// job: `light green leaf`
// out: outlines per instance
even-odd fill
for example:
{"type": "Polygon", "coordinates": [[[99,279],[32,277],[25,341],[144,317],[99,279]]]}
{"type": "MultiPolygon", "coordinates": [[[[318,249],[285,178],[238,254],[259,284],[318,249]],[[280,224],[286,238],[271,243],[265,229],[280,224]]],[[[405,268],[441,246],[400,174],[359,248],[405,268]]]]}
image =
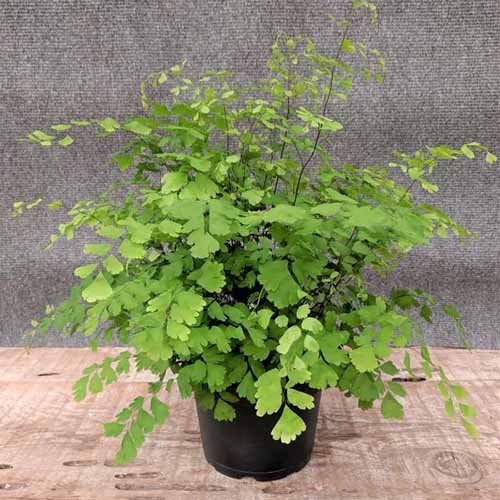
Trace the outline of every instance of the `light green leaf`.
{"type": "Polygon", "coordinates": [[[169,415],[169,409],[167,405],[161,401],[154,395],[151,400],[150,408],[153,416],[155,420],[156,424],[160,425],[164,424],[169,415]]]}
{"type": "Polygon", "coordinates": [[[135,222],[128,226],[129,232],[129,236],[130,240],[134,243],[145,243],[149,241],[151,237],[154,226],[150,224],[146,225],[135,222]]]}
{"type": "Polygon", "coordinates": [[[461,151],[467,158],[472,159],[476,156],[475,155],[473,151],[466,145],[464,145],[461,147],[461,151]]]}
{"type": "Polygon", "coordinates": [[[301,326],[303,330],[309,331],[315,334],[319,333],[323,330],[323,326],[320,321],[315,318],[311,317],[306,317],[302,322],[301,326]]]}
{"type": "Polygon", "coordinates": [[[349,337],[347,332],[334,331],[332,332],[324,333],[317,338],[322,353],[328,363],[338,366],[347,363],[349,359],[347,352],[338,348],[344,344],[349,337]]]}
{"type": "Polygon", "coordinates": [[[305,209],[291,205],[281,204],[269,210],[263,214],[263,220],[266,222],[278,222],[284,224],[291,225],[295,224],[299,220],[305,218],[306,214],[305,209]]]}
{"type": "Polygon", "coordinates": [[[125,171],[132,165],[133,161],[133,157],[130,156],[125,154],[114,154],[112,157],[114,161],[118,164],[120,171],[125,171]]]}
{"type": "Polygon", "coordinates": [[[311,378],[309,382],[309,387],[317,389],[325,389],[329,387],[336,387],[338,380],[338,376],[334,369],[323,361],[324,360],[320,359],[310,367],[311,374],[311,378]]]}
{"type": "Polygon", "coordinates": [[[429,323],[432,323],[432,311],[428,305],[426,304],[425,304],[421,307],[420,312],[420,316],[424,319],[429,323]]]}
{"type": "Polygon", "coordinates": [[[104,435],[107,437],[117,437],[123,432],[125,425],[117,422],[108,422],[104,424],[104,435]]]}
{"type": "Polygon", "coordinates": [[[51,127],[50,128],[59,132],[68,130],[73,127],[72,126],[71,124],[54,124],[56,125],[51,125],[51,127]]]}
{"type": "Polygon", "coordinates": [[[208,258],[210,254],[217,252],[221,248],[218,242],[213,236],[208,233],[206,233],[202,230],[198,230],[192,232],[188,239],[188,243],[192,246],[191,251],[191,255],[196,258],[203,259],[208,258]]]}
{"type": "Polygon", "coordinates": [[[289,321],[287,316],[283,315],[280,315],[276,317],[274,321],[278,327],[285,328],[288,324],[289,321]]]}
{"type": "Polygon", "coordinates": [[[334,132],[344,129],[342,123],[330,119],[326,117],[322,117],[321,120],[322,129],[327,130],[334,132]]]}
{"type": "Polygon", "coordinates": [[[214,235],[224,236],[230,234],[233,229],[233,224],[240,212],[231,204],[218,199],[214,199],[209,202],[210,207],[209,224],[209,232],[214,235]]]}
{"type": "Polygon", "coordinates": [[[95,232],[99,235],[107,238],[116,239],[121,237],[123,233],[123,228],[121,227],[110,225],[106,225],[108,226],[102,226],[95,232]]]}
{"type": "Polygon", "coordinates": [[[456,159],[456,151],[444,145],[438,145],[440,146],[431,147],[427,147],[427,149],[435,158],[439,159],[448,160],[452,160],[456,159]]]}
{"type": "Polygon", "coordinates": [[[257,389],[256,394],[256,412],[258,416],[262,416],[266,414],[272,414],[278,411],[282,405],[283,399],[281,381],[281,377],[277,369],[273,369],[262,374],[255,383],[257,389]]]}
{"type": "Polygon", "coordinates": [[[129,462],[134,459],[137,455],[137,448],[132,437],[130,432],[127,432],[123,438],[119,452],[116,455],[115,459],[118,464],[123,464],[129,462]]]}
{"type": "Polygon", "coordinates": [[[170,172],[164,175],[161,180],[162,186],[162,192],[166,193],[178,191],[182,188],[187,184],[188,178],[187,174],[183,172],[178,171],[176,172],[170,172]]]}
{"type": "Polygon", "coordinates": [[[296,439],[300,434],[306,430],[306,426],[302,418],[285,405],[284,409],[278,421],[272,430],[272,436],[274,440],[280,441],[283,443],[288,444],[296,439]]]}
{"type": "Polygon", "coordinates": [[[448,391],[446,383],[442,380],[438,382],[437,387],[440,393],[442,398],[446,400],[447,399],[450,397],[449,391],[448,391]]]}
{"type": "Polygon", "coordinates": [[[262,200],[265,193],[263,190],[259,190],[254,189],[246,191],[245,191],[241,193],[242,198],[246,199],[249,203],[251,205],[258,205],[262,200]]]}
{"type": "Polygon", "coordinates": [[[161,254],[158,250],[154,249],[151,249],[148,254],[147,257],[147,258],[149,262],[153,262],[158,259],[158,258],[161,254]]]}
{"type": "Polygon", "coordinates": [[[305,305],[301,305],[297,310],[296,315],[298,319],[303,319],[307,317],[308,316],[310,312],[310,308],[308,304],[303,304],[305,305]]]}
{"type": "Polygon", "coordinates": [[[293,344],[300,338],[302,333],[300,328],[295,325],[286,330],[279,340],[279,344],[276,349],[279,353],[284,355],[287,354],[293,344]]]}
{"type": "Polygon", "coordinates": [[[90,393],[94,395],[103,391],[103,385],[100,377],[96,371],[93,376],[91,378],[89,384],[89,389],[90,393]]]}
{"type": "Polygon", "coordinates": [[[184,342],[188,340],[190,332],[190,330],[187,326],[183,324],[173,320],[168,320],[167,327],[166,331],[168,336],[175,339],[178,339],[184,342]]]}
{"type": "Polygon", "coordinates": [[[64,147],[66,147],[70,145],[74,142],[74,140],[71,136],[67,135],[66,136],[58,141],[58,144],[64,147]]]}
{"type": "Polygon", "coordinates": [[[206,303],[203,297],[193,292],[179,292],[175,298],[175,302],[172,307],[170,315],[171,319],[179,323],[185,323],[188,325],[194,325],[199,314],[203,309],[206,303]]]}
{"type": "Polygon", "coordinates": [[[351,197],[344,194],[340,193],[335,189],[328,189],[327,192],[328,193],[328,197],[330,200],[337,201],[341,203],[346,203],[354,204],[358,203],[352,198],[351,197]]]}
{"type": "Polygon", "coordinates": [[[234,155],[230,155],[225,158],[226,162],[230,164],[238,163],[240,160],[240,155],[236,154],[234,155]]]}
{"type": "Polygon", "coordinates": [[[349,353],[351,360],[356,369],[360,372],[374,371],[378,366],[378,362],[375,356],[372,346],[368,344],[353,350],[349,353]]]}
{"type": "Polygon", "coordinates": [[[111,245],[107,244],[85,244],[83,251],[85,254],[89,254],[101,256],[105,255],[109,250],[111,245]]]}
{"type": "Polygon", "coordinates": [[[93,282],[86,288],[82,292],[82,296],[86,301],[91,303],[95,302],[99,300],[104,300],[108,298],[113,294],[113,290],[102,273],[101,271],[97,276],[93,282]]]}
{"type": "Polygon", "coordinates": [[[292,405],[304,410],[305,409],[310,409],[314,408],[314,399],[311,395],[301,391],[291,388],[287,389],[287,396],[288,402],[292,405]]]}
{"type": "Polygon", "coordinates": [[[179,373],[181,373],[188,378],[190,382],[198,383],[202,383],[205,379],[207,375],[207,367],[205,363],[201,360],[196,360],[193,364],[184,366],[179,373]]]}
{"type": "Polygon", "coordinates": [[[153,129],[148,126],[145,124],[137,120],[131,120],[123,125],[123,128],[126,130],[136,134],[145,136],[151,134],[151,133],[153,129]]]}
{"type": "Polygon", "coordinates": [[[404,416],[403,408],[401,404],[394,398],[390,392],[387,392],[382,402],[381,407],[381,411],[383,416],[388,419],[402,419],[404,416]]]}
{"type": "Polygon", "coordinates": [[[137,423],[143,431],[145,433],[149,433],[154,430],[155,420],[153,416],[143,409],[141,408],[138,413],[137,418],[137,423]]]}
{"type": "Polygon", "coordinates": [[[278,308],[282,309],[290,305],[296,304],[305,294],[299,287],[290,273],[287,261],[283,260],[277,260],[268,262],[260,266],[258,278],[259,282],[263,285],[270,299],[278,308]]]}
{"type": "Polygon", "coordinates": [[[47,134],[40,130],[36,130],[31,134],[36,138],[44,143],[49,143],[56,137],[47,134]]]}
{"type": "Polygon", "coordinates": [[[223,270],[223,264],[217,263],[218,262],[206,261],[202,267],[194,271],[189,275],[189,279],[194,280],[202,287],[209,292],[220,292],[225,284],[225,278],[223,270]]]}
{"type": "Polygon", "coordinates": [[[304,339],[304,346],[306,350],[313,352],[319,352],[320,347],[318,342],[317,342],[315,338],[310,335],[306,335],[304,339]]]}
{"type": "Polygon", "coordinates": [[[310,209],[311,214],[315,214],[327,217],[335,215],[342,210],[342,205],[338,203],[327,203],[323,204],[317,205],[310,209]]]}
{"type": "Polygon", "coordinates": [[[243,378],[237,388],[237,392],[240,397],[248,399],[251,403],[255,403],[256,399],[255,400],[256,388],[254,379],[250,370],[249,370],[243,378]]]}
{"type": "Polygon", "coordinates": [[[225,321],[226,317],[221,307],[218,302],[212,301],[208,307],[208,314],[212,319],[216,319],[223,322],[225,321]]]}
{"type": "Polygon", "coordinates": [[[107,271],[113,275],[116,275],[122,272],[124,268],[123,264],[113,255],[111,253],[103,262],[103,264],[107,271]]]}
{"type": "Polygon", "coordinates": [[[378,229],[391,224],[391,221],[384,211],[384,210],[378,207],[370,207],[365,206],[361,207],[352,207],[349,211],[350,215],[349,220],[349,224],[353,226],[363,227],[371,229],[378,229]]]}
{"type": "Polygon", "coordinates": [[[342,49],[346,51],[347,52],[352,53],[356,51],[356,47],[350,39],[346,38],[344,38],[341,45],[342,49]]]}
{"type": "Polygon", "coordinates": [[[197,170],[204,173],[209,171],[212,165],[210,160],[206,158],[200,158],[190,157],[189,160],[190,165],[197,170]]]}
{"type": "Polygon", "coordinates": [[[73,121],[72,119],[70,123],[76,126],[86,126],[91,125],[91,122],[87,120],[83,120],[75,119],[73,121]]]}
{"type": "Polygon", "coordinates": [[[390,361],[388,361],[379,366],[379,367],[381,371],[389,375],[393,376],[399,373],[399,369],[390,361]]]}
{"type": "Polygon", "coordinates": [[[445,411],[448,417],[453,418],[455,415],[455,409],[453,401],[451,398],[450,398],[445,401],[445,411]]]}
{"type": "Polygon", "coordinates": [[[449,316],[454,319],[460,319],[460,314],[455,308],[450,305],[443,305],[442,308],[443,312],[449,316]]]}
{"type": "Polygon", "coordinates": [[[49,203],[48,202],[47,208],[50,210],[55,210],[61,208],[63,205],[63,201],[61,200],[55,200],[49,203]]]}
{"type": "Polygon", "coordinates": [[[473,438],[477,438],[479,437],[479,433],[475,425],[466,419],[464,417],[461,421],[463,426],[469,435],[473,438]]]}
{"type": "Polygon", "coordinates": [[[75,400],[76,401],[80,401],[84,400],[87,394],[87,387],[89,379],[89,375],[85,375],[87,376],[82,377],[76,381],[73,385],[73,396],[75,400]]]}
{"type": "Polygon", "coordinates": [[[145,257],[146,251],[142,245],[132,242],[126,238],[119,247],[119,251],[122,256],[130,260],[135,259],[141,259],[145,257]]]}
{"type": "Polygon", "coordinates": [[[170,236],[176,238],[178,237],[182,230],[182,225],[170,220],[167,219],[163,221],[158,225],[158,228],[161,232],[170,236]]]}
{"type": "Polygon", "coordinates": [[[265,330],[268,328],[271,319],[274,313],[271,310],[267,309],[260,309],[257,313],[257,319],[259,326],[265,330]]]}
{"type": "Polygon", "coordinates": [[[208,200],[214,197],[219,191],[218,185],[211,180],[208,176],[198,173],[193,181],[189,182],[184,189],[179,193],[179,199],[208,200]]]}
{"type": "Polygon", "coordinates": [[[492,164],[496,163],[497,161],[497,156],[495,155],[490,152],[488,152],[485,159],[487,163],[492,164]]]}
{"type": "Polygon", "coordinates": [[[469,395],[465,388],[460,385],[456,384],[452,384],[450,387],[455,397],[459,400],[465,400],[469,399],[469,395]]]}
{"type": "Polygon", "coordinates": [[[137,421],[135,418],[129,428],[129,433],[132,438],[134,442],[135,446],[139,448],[144,442],[145,438],[144,433],[142,429],[139,425],[137,421]]]}
{"type": "Polygon", "coordinates": [[[74,275],[82,279],[84,279],[91,275],[96,268],[98,264],[90,264],[83,266],[79,267],[74,270],[74,275]]]}
{"type": "MultiPolygon", "coordinates": [[[[120,124],[117,121],[110,117],[107,117],[97,122],[106,132],[110,133],[120,128],[120,124]]],[[[76,124],[75,121],[72,121],[73,124],[76,124]]]]}
{"type": "Polygon", "coordinates": [[[459,403],[459,408],[461,413],[464,417],[468,417],[472,418],[477,416],[477,412],[475,408],[473,406],[463,403],[459,403]]]}
{"type": "Polygon", "coordinates": [[[170,306],[172,299],[172,294],[170,290],[168,290],[156,296],[148,301],[148,305],[146,309],[149,312],[160,311],[164,311],[170,306]]]}
{"type": "Polygon", "coordinates": [[[396,382],[392,381],[388,382],[388,387],[391,392],[398,396],[402,397],[406,396],[406,391],[402,385],[396,382]]]}
{"type": "Polygon", "coordinates": [[[232,406],[223,400],[224,399],[219,398],[215,407],[214,412],[214,416],[215,420],[220,421],[233,421],[236,417],[236,412],[232,406]]]}
{"type": "Polygon", "coordinates": [[[265,344],[266,334],[263,330],[249,326],[248,325],[247,329],[251,339],[255,346],[260,347],[264,347],[265,344]]]}
{"type": "Polygon", "coordinates": [[[224,380],[226,373],[226,369],[222,366],[212,363],[207,363],[207,383],[211,392],[221,390],[224,386],[224,380]]]}

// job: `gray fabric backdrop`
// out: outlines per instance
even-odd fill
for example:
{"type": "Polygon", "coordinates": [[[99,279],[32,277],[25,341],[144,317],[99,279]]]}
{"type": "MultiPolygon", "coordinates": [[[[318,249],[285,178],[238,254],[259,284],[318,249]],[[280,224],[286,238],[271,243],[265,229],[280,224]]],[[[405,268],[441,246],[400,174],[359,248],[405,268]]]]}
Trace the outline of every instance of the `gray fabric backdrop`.
{"type": "MultiPolygon", "coordinates": [[[[143,75],[187,59],[191,68],[234,68],[246,79],[260,74],[274,35],[280,30],[312,36],[333,54],[337,38],[327,17],[336,11],[342,13],[347,2],[320,0],[222,0],[218,1],[102,0],[0,0],[0,165],[0,345],[22,345],[22,333],[48,302],[57,303],[73,280],[71,270],[81,258],[78,245],[62,244],[49,254],[41,249],[61,216],[36,211],[14,223],[7,215],[15,199],[63,198],[70,202],[94,195],[113,179],[113,172],[106,163],[113,144],[109,141],[92,142],[90,136],[80,140],[81,147],[54,154],[15,140],[28,130],[76,117],[120,116],[140,109],[137,88],[143,75]]],[[[389,161],[392,150],[410,151],[434,143],[458,144],[477,139],[499,152],[500,146],[500,3],[496,0],[381,0],[381,23],[378,29],[358,28],[359,36],[386,53],[388,77],[384,86],[361,85],[348,105],[335,112],[347,129],[336,147],[340,157],[360,163],[389,161]]],[[[390,284],[425,287],[443,301],[454,303],[461,309],[473,345],[499,348],[500,214],[498,168],[475,162],[463,162],[437,172],[436,180],[441,183],[441,197],[437,203],[479,235],[463,249],[455,238],[415,252],[390,279],[390,284]]],[[[426,332],[434,344],[458,345],[450,323],[439,320],[426,332]]],[[[35,342],[44,345],[76,345],[78,340],[50,336],[35,342]]]]}

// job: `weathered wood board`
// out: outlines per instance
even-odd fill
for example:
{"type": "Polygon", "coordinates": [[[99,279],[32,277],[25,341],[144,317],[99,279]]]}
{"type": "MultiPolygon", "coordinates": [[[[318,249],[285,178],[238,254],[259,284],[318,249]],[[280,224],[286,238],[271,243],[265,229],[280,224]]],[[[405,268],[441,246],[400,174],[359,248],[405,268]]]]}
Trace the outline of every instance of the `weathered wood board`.
{"type": "Polygon", "coordinates": [[[80,403],[72,401],[71,386],[84,367],[109,354],[110,349],[95,353],[82,349],[35,349],[28,354],[22,349],[0,349],[0,499],[75,500],[111,499],[134,500],[268,500],[272,499],[307,500],[437,500],[457,499],[500,500],[500,352],[433,349],[433,358],[448,369],[451,378],[461,381],[472,394],[472,401],[481,410],[477,423],[482,436],[477,440],[470,439],[460,427],[444,416],[441,401],[431,381],[407,382],[406,421],[385,421],[376,409],[364,412],[357,409],[353,401],[330,390],[323,396],[316,445],[312,460],[306,469],[281,481],[260,483],[250,479],[233,480],[216,473],[204,460],[193,401],[183,401],[175,394],[171,396],[172,415],[164,428],[150,436],[136,461],[132,465],[116,466],[112,460],[118,442],[102,436],[102,422],[107,421],[133,398],[145,390],[145,376],[132,376],[110,387],[103,394],[80,403]]]}

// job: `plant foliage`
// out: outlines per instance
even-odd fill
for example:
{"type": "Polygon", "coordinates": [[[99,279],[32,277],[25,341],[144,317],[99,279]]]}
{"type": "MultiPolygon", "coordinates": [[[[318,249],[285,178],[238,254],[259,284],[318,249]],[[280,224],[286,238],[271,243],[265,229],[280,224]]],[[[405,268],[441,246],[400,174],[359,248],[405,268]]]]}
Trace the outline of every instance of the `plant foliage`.
{"type": "MultiPolygon", "coordinates": [[[[470,234],[441,210],[414,200],[411,189],[419,186],[432,193],[438,190],[430,174],[450,161],[486,154],[487,163],[497,159],[480,144],[472,141],[458,148],[439,145],[411,153],[398,153],[388,165],[356,166],[339,162],[329,148],[344,127],[332,117],[336,102],[348,99],[353,83],[360,79],[383,81],[384,60],[379,51],[349,38],[350,21],[331,19],[339,31],[339,50],[333,55],[323,54],[309,37],[279,35],[272,46],[268,77],[247,87],[235,85],[229,72],[208,72],[196,81],[185,77],[183,64],[149,76],[140,87],[144,114],[124,119],[74,120],[30,133],[26,139],[42,146],[74,147],[78,127],[92,127],[103,137],[122,134],[130,140],[112,156],[113,167],[123,172],[127,194],[118,202],[112,187],[94,201],[81,200],[68,211],[69,218],[51,238],[51,245],[86,226],[97,235],[82,250],[90,259],[73,272],[80,280],[60,306],[48,306],[44,320],[32,323],[37,331],[87,336],[92,346],[118,340],[132,349],[88,367],[73,387],[76,400],[98,393],[131,369],[148,370],[157,377],[147,395],[140,395],[105,426],[105,435],[123,438],[117,458],[122,463],[135,457],[145,435],[166,421],[170,411],[162,398],[175,382],[183,398],[193,395],[220,420],[235,419],[234,403],[243,398],[255,405],[257,415],[280,414],[271,436],[287,444],[305,430],[305,424],[295,410],[313,407],[312,397],[300,390],[302,383],[317,389],[334,388],[358,400],[360,409],[369,409],[378,400],[384,418],[401,419],[404,387],[391,379],[399,370],[390,360],[393,350],[419,340],[422,367],[429,378],[436,372],[448,415],[460,418],[471,435],[476,432],[471,421],[475,410],[464,402],[468,397],[463,388],[450,382],[441,368],[433,363],[413,311],[430,323],[437,302],[423,290],[395,289],[387,296],[373,293],[363,277],[367,268],[383,273],[392,269],[411,249],[452,233],[464,238],[470,234]],[[168,88],[168,100],[151,100],[150,88],[168,88]],[[401,185],[394,180],[393,171],[402,172],[409,182],[401,185]]],[[[18,202],[13,206],[16,215],[42,202],[18,202]]],[[[460,316],[450,305],[441,308],[461,329],[460,316]]],[[[354,2],[354,8],[377,14],[372,2],[354,2]]],[[[404,366],[412,374],[411,359],[407,353],[404,366]]],[[[60,208],[63,202],[55,201],[48,208],[60,208]]]]}

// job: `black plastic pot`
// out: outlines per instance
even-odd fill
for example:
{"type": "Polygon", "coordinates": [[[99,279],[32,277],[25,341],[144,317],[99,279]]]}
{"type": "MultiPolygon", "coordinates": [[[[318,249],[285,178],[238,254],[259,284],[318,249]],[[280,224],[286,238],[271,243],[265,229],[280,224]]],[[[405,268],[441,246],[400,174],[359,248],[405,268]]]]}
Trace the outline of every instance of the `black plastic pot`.
{"type": "Polygon", "coordinates": [[[300,415],[306,424],[306,430],[294,441],[287,445],[272,439],[271,431],[279,418],[281,412],[263,417],[258,417],[253,406],[243,399],[234,405],[238,417],[231,422],[215,420],[212,412],[203,410],[197,402],[198,416],[204,453],[207,461],[219,472],[227,476],[238,479],[249,476],[261,481],[277,480],[302,469],[309,462],[314,444],[315,434],[321,396],[321,391],[304,387],[300,389],[312,395],[315,400],[315,407],[311,410],[292,409],[300,415]]]}

